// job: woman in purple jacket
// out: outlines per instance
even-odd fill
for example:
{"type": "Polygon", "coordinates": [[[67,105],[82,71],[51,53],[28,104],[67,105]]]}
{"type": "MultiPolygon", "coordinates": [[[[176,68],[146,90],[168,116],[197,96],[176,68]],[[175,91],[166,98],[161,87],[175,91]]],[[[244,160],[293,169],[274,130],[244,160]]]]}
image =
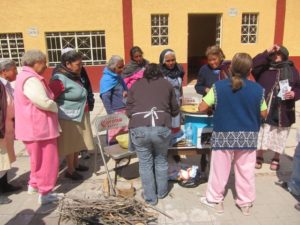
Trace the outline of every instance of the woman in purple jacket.
{"type": "Polygon", "coordinates": [[[284,152],[286,142],[291,125],[295,122],[295,103],[300,97],[300,83],[299,74],[293,64],[293,62],[288,59],[289,54],[288,50],[283,46],[275,45],[253,58],[253,68],[252,73],[257,81],[265,90],[265,97],[268,107],[268,115],[261,127],[259,135],[256,168],[259,169],[262,167],[263,160],[263,150],[271,150],[275,152],[271,162],[270,169],[273,170],[278,170],[280,166],[279,161],[280,154],[284,152]]]}

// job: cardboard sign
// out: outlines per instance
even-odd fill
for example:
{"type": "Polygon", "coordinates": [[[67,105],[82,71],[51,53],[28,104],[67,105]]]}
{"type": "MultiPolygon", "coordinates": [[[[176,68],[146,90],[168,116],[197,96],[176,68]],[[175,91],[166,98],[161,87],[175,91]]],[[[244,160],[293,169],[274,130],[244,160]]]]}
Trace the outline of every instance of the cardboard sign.
{"type": "Polygon", "coordinates": [[[201,101],[200,97],[194,96],[183,96],[182,101],[182,105],[192,105],[199,104],[201,101]]]}
{"type": "Polygon", "coordinates": [[[128,118],[125,114],[117,113],[115,114],[114,114],[103,116],[99,116],[95,118],[96,127],[98,128],[98,131],[106,130],[114,128],[117,128],[124,127],[128,126],[128,118]]]}

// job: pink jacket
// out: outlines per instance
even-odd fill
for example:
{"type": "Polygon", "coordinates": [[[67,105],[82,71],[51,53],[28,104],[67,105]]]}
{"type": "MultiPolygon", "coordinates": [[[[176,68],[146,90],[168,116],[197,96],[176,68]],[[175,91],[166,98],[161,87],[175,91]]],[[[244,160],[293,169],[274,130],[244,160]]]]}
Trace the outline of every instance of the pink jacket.
{"type": "Polygon", "coordinates": [[[37,74],[32,68],[24,66],[21,72],[17,76],[14,95],[15,99],[15,130],[16,138],[23,141],[34,141],[47,140],[55,138],[59,136],[58,127],[58,117],[57,113],[52,112],[43,110],[38,108],[24,95],[23,91],[23,87],[26,80],[31,77],[35,77],[39,79],[42,83],[49,98],[53,99],[54,96],[51,90],[50,90],[43,77],[37,74]]]}
{"type": "Polygon", "coordinates": [[[139,69],[139,71],[135,73],[130,76],[123,79],[128,89],[132,88],[131,87],[135,82],[143,77],[144,71],[142,68],[140,71],[139,69]]]}

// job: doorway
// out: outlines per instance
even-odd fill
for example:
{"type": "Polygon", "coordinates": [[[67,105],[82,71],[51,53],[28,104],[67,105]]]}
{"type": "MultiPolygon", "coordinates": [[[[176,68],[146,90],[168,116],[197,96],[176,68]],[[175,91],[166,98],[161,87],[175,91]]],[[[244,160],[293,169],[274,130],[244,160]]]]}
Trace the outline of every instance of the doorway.
{"type": "Polygon", "coordinates": [[[194,84],[196,81],[198,72],[202,65],[204,65],[206,62],[205,52],[208,46],[215,45],[220,45],[221,23],[221,14],[189,14],[188,17],[188,83],[194,84]]]}

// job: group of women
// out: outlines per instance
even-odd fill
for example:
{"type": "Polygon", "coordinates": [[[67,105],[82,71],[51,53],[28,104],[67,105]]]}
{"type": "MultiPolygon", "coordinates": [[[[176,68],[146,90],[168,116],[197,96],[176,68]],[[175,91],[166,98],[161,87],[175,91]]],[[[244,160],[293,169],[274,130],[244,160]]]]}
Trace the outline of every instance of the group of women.
{"type": "MultiPolygon", "coordinates": [[[[100,96],[107,113],[126,113],[130,119],[129,125],[131,145],[138,155],[139,161],[139,170],[141,177],[144,190],[143,195],[145,201],[151,204],[156,204],[159,198],[165,197],[168,192],[168,179],[167,172],[168,168],[167,157],[167,152],[170,141],[171,135],[180,131],[180,127],[181,119],[179,115],[179,107],[182,96],[182,84],[184,72],[182,66],[176,62],[176,56],[173,50],[167,49],[162,52],[159,59],[160,65],[150,63],[144,59],[142,49],[135,45],[130,52],[131,61],[125,67],[123,60],[120,56],[112,56],[104,70],[103,76],[100,81],[100,96]]],[[[113,143],[113,135],[119,134],[119,132],[113,132],[109,137],[109,143],[113,143]]]]}
{"type": "MultiPolygon", "coordinates": [[[[203,101],[199,106],[199,111],[204,112],[214,105],[214,125],[212,137],[212,153],[210,173],[206,195],[201,198],[201,203],[214,208],[221,214],[224,210],[223,202],[225,190],[229,175],[232,160],[234,164],[236,195],[236,203],[244,215],[249,215],[255,196],[254,168],[261,169],[264,161],[263,150],[270,150],[274,152],[270,165],[270,169],[276,171],[280,168],[279,157],[284,151],[291,126],[295,121],[295,103],[300,97],[300,81],[299,74],[289,57],[289,52],[284,46],[274,45],[272,47],[259,54],[252,59],[248,54],[240,53],[236,54],[230,63],[224,61],[224,55],[221,49],[215,46],[208,48],[207,53],[208,64],[202,67],[199,72],[198,81],[195,87],[196,91],[204,96],[203,101]],[[257,83],[250,82],[254,78],[257,83]],[[223,79],[224,74],[229,79],[223,79]]],[[[295,153],[293,165],[293,172],[289,182],[282,185],[295,195],[300,195],[299,146],[295,153]]],[[[300,202],[294,207],[300,210],[300,202]]]]}
{"type": "MultiPolygon", "coordinates": [[[[207,64],[201,67],[195,87],[196,92],[203,96],[203,100],[199,107],[199,112],[205,112],[213,108],[214,114],[214,125],[212,137],[212,153],[210,173],[206,195],[201,198],[201,203],[214,208],[221,214],[224,210],[223,202],[225,189],[228,180],[232,160],[234,164],[237,196],[235,201],[244,215],[248,215],[255,199],[255,181],[254,170],[262,168],[263,158],[263,150],[271,150],[275,152],[270,165],[271,171],[280,169],[279,157],[284,151],[287,138],[291,126],[295,121],[295,101],[300,98],[300,84],[299,75],[292,62],[288,60],[288,50],[282,46],[275,45],[252,59],[248,53],[237,53],[231,61],[226,61],[223,51],[217,46],[209,46],[206,52],[207,64]]],[[[131,143],[139,158],[139,170],[144,191],[143,196],[146,202],[154,204],[168,193],[167,184],[167,151],[172,132],[174,135],[180,128],[180,122],[179,108],[182,96],[182,81],[184,72],[180,64],[176,64],[176,57],[174,51],[167,49],[162,52],[159,59],[159,65],[150,63],[143,58],[143,51],[138,47],[133,47],[131,51],[131,62],[122,69],[112,67],[109,72],[114,74],[113,79],[123,88],[116,99],[114,96],[116,84],[111,85],[109,90],[101,91],[101,98],[108,113],[113,113],[108,109],[112,107],[125,110],[130,120],[129,125],[131,143]],[[118,108],[117,100],[121,103],[118,108]]],[[[117,59],[114,64],[124,66],[123,58],[113,56],[111,60],[117,59]]],[[[102,88],[108,80],[112,79],[104,74],[99,86],[102,88]]],[[[300,190],[300,179],[297,183],[300,190]]]]}
{"type": "Polygon", "coordinates": [[[0,61],[1,77],[1,177],[1,186],[5,187],[1,192],[1,204],[5,204],[12,201],[2,194],[6,192],[16,191],[21,188],[8,184],[6,175],[11,163],[15,160],[14,154],[13,143],[15,138],[23,142],[30,157],[30,175],[28,185],[28,194],[38,193],[38,204],[47,204],[58,200],[64,195],[61,193],[56,193],[52,191],[56,184],[59,169],[60,157],[66,159],[67,165],[65,177],[74,180],[79,180],[83,179],[83,175],[78,172],[83,171],[87,171],[89,167],[79,164],[78,159],[78,153],[82,150],[93,150],[94,146],[89,114],[89,110],[92,110],[94,101],[89,84],[88,77],[81,77],[82,69],[82,55],[78,52],[72,49],[62,51],[61,64],[54,69],[52,78],[49,85],[42,75],[47,67],[46,64],[46,55],[38,50],[28,50],[22,57],[22,71],[16,76],[17,72],[15,63],[11,60],[4,60],[0,61]],[[16,80],[14,92],[9,83],[16,80]]]}
{"type": "MultiPolygon", "coordinates": [[[[225,55],[218,46],[210,46],[206,52],[207,64],[201,67],[195,87],[196,91],[204,97],[198,108],[201,113],[214,108],[214,125],[212,137],[212,153],[210,173],[206,195],[199,200],[204,204],[214,208],[221,214],[224,210],[223,203],[225,188],[229,176],[232,159],[234,163],[237,196],[236,202],[244,215],[249,215],[251,206],[255,199],[254,168],[260,169],[263,162],[263,150],[271,150],[275,152],[270,166],[270,170],[279,170],[279,157],[284,151],[286,140],[291,126],[295,121],[295,101],[300,98],[300,82],[299,75],[292,62],[288,60],[288,50],[282,46],[275,45],[252,59],[247,53],[237,53],[231,61],[225,61],[225,55]]],[[[74,180],[82,180],[83,176],[80,172],[87,171],[89,167],[79,164],[78,153],[82,150],[94,150],[89,113],[93,108],[94,100],[88,79],[82,67],[82,54],[72,49],[66,49],[62,51],[61,62],[54,70],[50,83],[46,83],[42,75],[46,68],[46,55],[38,50],[26,51],[22,58],[22,70],[16,78],[16,64],[11,60],[0,60],[0,76],[1,104],[0,119],[1,169],[0,178],[1,204],[9,203],[10,199],[3,197],[3,193],[21,189],[7,182],[7,172],[15,158],[12,144],[14,138],[23,141],[30,156],[30,176],[28,186],[28,194],[39,193],[38,202],[44,204],[59,200],[63,194],[52,192],[57,180],[59,165],[59,157],[65,157],[67,165],[65,177],[74,180]],[[15,89],[9,84],[16,79],[15,89]]],[[[132,147],[136,152],[139,159],[139,171],[142,179],[143,197],[147,203],[154,205],[168,194],[167,161],[167,152],[171,137],[180,131],[181,120],[180,107],[183,94],[182,87],[184,71],[181,65],[176,62],[176,53],[170,49],[166,49],[160,54],[159,64],[151,63],[144,59],[142,49],[134,45],[130,52],[131,61],[125,66],[122,57],[115,55],[110,58],[100,81],[100,96],[107,113],[126,113],[129,118],[129,134],[132,147]]],[[[287,184],[289,190],[299,191],[300,187],[299,173],[295,173],[287,184]]],[[[107,134],[108,144],[115,143],[115,137],[120,131],[113,130],[107,134]]]]}

